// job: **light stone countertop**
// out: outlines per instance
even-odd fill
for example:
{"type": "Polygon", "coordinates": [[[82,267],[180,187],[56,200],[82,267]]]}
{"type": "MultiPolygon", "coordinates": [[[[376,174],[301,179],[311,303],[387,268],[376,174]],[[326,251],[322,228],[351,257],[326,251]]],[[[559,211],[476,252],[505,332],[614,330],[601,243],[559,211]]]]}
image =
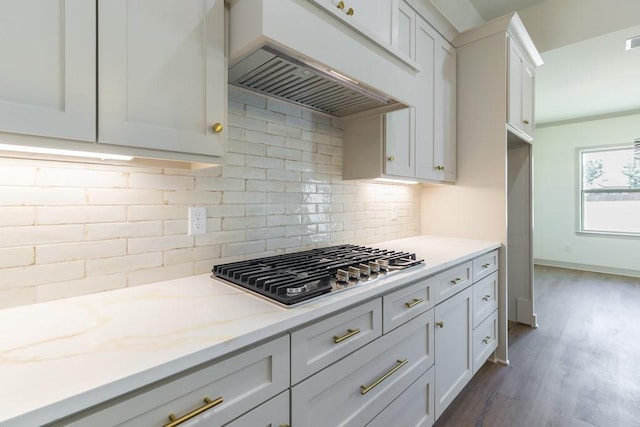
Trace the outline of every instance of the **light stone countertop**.
{"type": "Polygon", "coordinates": [[[500,243],[430,236],[420,236],[370,245],[396,250],[415,252],[426,264],[345,291],[332,294],[294,308],[284,308],[212,278],[207,274],[44,303],[0,310],[0,426],[28,426],[45,424],[267,338],[284,333],[301,325],[376,296],[470,259],[499,247],[500,243]]]}

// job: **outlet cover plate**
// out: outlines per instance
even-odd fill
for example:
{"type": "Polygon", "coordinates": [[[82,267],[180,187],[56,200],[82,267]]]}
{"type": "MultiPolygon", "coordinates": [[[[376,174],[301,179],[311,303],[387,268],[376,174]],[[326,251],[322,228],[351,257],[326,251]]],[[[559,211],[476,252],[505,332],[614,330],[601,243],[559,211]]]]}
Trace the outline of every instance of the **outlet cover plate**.
{"type": "Polygon", "coordinates": [[[188,235],[201,235],[206,233],[206,207],[189,207],[188,212],[188,235]]]}

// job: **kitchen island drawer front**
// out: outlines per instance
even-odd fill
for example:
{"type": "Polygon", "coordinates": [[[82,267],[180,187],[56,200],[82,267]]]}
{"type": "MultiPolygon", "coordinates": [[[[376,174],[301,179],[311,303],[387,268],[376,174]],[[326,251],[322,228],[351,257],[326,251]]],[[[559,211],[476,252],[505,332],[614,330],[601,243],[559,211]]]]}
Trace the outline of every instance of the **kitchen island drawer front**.
{"type": "Polygon", "coordinates": [[[474,282],[487,276],[492,273],[498,269],[498,250],[496,250],[483,255],[478,257],[473,260],[473,280],[474,282]]]}
{"type": "Polygon", "coordinates": [[[475,329],[473,333],[473,374],[475,374],[486,361],[490,355],[494,352],[498,345],[497,338],[497,330],[498,312],[496,310],[475,329]]]}
{"type": "Polygon", "coordinates": [[[431,279],[426,280],[421,280],[402,289],[383,296],[383,333],[387,333],[409,320],[433,307],[434,303],[432,298],[431,287],[431,279]]]}
{"type": "MultiPolygon", "coordinates": [[[[248,413],[229,423],[224,425],[224,427],[269,427],[288,426],[290,423],[289,419],[290,397],[289,391],[287,390],[276,397],[264,403],[258,407],[252,410],[248,413]]],[[[210,426],[206,422],[203,426],[210,426]]]]}
{"type": "Polygon", "coordinates": [[[363,426],[398,396],[433,364],[433,310],[429,310],[388,334],[378,339],[292,388],[292,426],[363,426]]]}
{"type": "Polygon", "coordinates": [[[101,406],[54,425],[79,427],[124,426],[136,427],[143,426],[164,426],[170,422],[169,414],[173,414],[177,419],[197,412],[199,408],[209,407],[211,408],[192,418],[189,425],[199,425],[201,420],[206,425],[223,425],[289,388],[289,337],[286,335],[202,368],[195,368],[164,381],[148,386],[116,399],[101,406]]]}
{"type": "Polygon", "coordinates": [[[428,427],[434,424],[434,377],[435,367],[432,367],[424,374],[378,415],[365,427],[385,427],[396,426],[419,427],[428,427]]]}
{"type": "Polygon", "coordinates": [[[292,384],[296,384],[309,376],[372,341],[382,334],[382,300],[378,298],[366,303],[356,306],[336,315],[314,323],[306,327],[291,333],[291,376],[292,384]]]}
{"type": "Polygon", "coordinates": [[[498,308],[497,298],[498,286],[498,273],[494,271],[494,273],[478,282],[473,285],[473,327],[475,328],[494,311],[498,308]]]}
{"type": "Polygon", "coordinates": [[[439,304],[450,297],[472,284],[472,263],[470,260],[469,262],[456,266],[436,275],[433,279],[435,294],[435,304],[439,304]]]}

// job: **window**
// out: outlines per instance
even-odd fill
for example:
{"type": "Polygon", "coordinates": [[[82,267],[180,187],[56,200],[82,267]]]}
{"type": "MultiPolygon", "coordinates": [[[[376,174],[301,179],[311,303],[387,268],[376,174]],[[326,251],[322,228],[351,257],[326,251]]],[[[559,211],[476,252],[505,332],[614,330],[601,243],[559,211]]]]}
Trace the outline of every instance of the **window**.
{"type": "Polygon", "coordinates": [[[579,162],[581,174],[580,204],[581,210],[580,231],[586,232],[640,235],[640,138],[632,145],[604,148],[579,150],[579,162]]]}

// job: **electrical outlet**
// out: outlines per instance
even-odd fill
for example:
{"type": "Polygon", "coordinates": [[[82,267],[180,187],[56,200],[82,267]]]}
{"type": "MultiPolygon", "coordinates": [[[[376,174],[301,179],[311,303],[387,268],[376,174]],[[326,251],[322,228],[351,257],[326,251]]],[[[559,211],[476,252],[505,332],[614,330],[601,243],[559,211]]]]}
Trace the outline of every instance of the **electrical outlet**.
{"type": "Polygon", "coordinates": [[[188,212],[188,235],[200,235],[206,233],[206,207],[189,207],[188,212]]]}

